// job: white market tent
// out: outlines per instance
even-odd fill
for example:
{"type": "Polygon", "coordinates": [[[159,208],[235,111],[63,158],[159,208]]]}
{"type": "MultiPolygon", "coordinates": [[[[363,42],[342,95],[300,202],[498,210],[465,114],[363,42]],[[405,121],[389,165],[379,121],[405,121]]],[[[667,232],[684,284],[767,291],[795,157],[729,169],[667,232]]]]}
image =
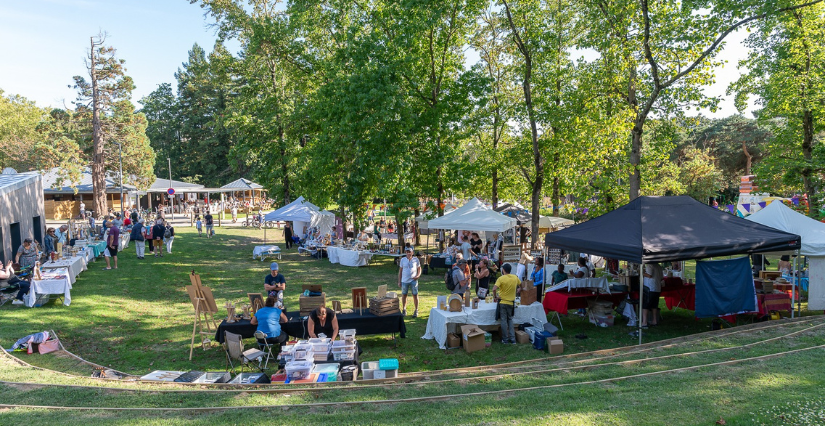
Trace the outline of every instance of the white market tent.
{"type": "Polygon", "coordinates": [[[473,198],[464,205],[449,214],[429,221],[427,225],[429,229],[470,230],[479,231],[502,232],[517,226],[517,222],[515,218],[508,217],[501,214],[484,205],[479,199],[473,198]]]}
{"type": "Polygon", "coordinates": [[[313,217],[310,221],[309,225],[312,227],[316,227],[319,229],[321,237],[328,234],[333,235],[332,229],[336,222],[336,218],[334,213],[324,210],[325,211],[316,212],[313,217]]]}
{"type": "Polygon", "coordinates": [[[539,228],[557,228],[571,226],[576,223],[572,220],[568,219],[559,217],[545,216],[540,216],[539,223],[539,228]]]}
{"type": "Polygon", "coordinates": [[[304,228],[320,210],[318,207],[307,201],[300,195],[296,200],[274,211],[268,213],[264,216],[266,221],[292,221],[294,226],[294,232],[298,234],[302,233],[304,228]]]}
{"type": "MultiPolygon", "coordinates": [[[[415,221],[417,222],[420,229],[430,229],[429,222],[437,216],[437,211],[432,211],[430,212],[425,212],[420,214],[419,216],[415,217],[415,221]]],[[[452,206],[446,206],[444,209],[444,215],[451,213],[457,209],[452,206]]]]}
{"type": "Polygon", "coordinates": [[[809,285],[808,310],[825,310],[825,223],[819,222],[793,210],[782,203],[774,201],[765,208],[747,217],[747,219],[766,226],[802,236],[800,254],[808,256],[809,266],[809,285]]]}

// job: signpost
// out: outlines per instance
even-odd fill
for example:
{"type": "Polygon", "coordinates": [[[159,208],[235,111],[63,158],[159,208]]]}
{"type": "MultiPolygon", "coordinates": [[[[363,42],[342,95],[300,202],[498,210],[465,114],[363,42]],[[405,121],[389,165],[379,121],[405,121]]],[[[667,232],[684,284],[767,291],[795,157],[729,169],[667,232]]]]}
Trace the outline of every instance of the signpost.
{"type": "MultiPolygon", "coordinates": [[[[171,187],[166,190],[170,200],[170,208],[171,218],[174,219],[174,196],[175,192],[174,188],[171,187]]],[[[171,179],[170,182],[171,184],[171,179]]]]}

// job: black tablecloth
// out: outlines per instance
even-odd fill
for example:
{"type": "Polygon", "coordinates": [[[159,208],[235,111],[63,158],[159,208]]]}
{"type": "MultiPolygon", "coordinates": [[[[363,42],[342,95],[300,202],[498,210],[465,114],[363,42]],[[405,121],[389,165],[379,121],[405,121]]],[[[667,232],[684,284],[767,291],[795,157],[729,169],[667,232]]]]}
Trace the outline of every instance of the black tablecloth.
{"type": "MultiPolygon", "coordinates": [[[[346,314],[336,314],[340,329],[356,329],[356,335],[368,335],[398,333],[402,339],[406,337],[406,326],[400,313],[391,315],[379,316],[364,311],[362,316],[357,312],[346,314]]],[[[257,327],[251,324],[249,320],[239,320],[234,323],[227,323],[224,319],[218,327],[215,338],[219,343],[223,343],[225,330],[240,335],[244,338],[253,338],[257,327]]],[[[300,319],[298,313],[294,312],[286,314],[289,320],[286,324],[281,324],[282,330],[291,336],[301,339],[310,337],[306,331],[308,321],[300,319]]]]}

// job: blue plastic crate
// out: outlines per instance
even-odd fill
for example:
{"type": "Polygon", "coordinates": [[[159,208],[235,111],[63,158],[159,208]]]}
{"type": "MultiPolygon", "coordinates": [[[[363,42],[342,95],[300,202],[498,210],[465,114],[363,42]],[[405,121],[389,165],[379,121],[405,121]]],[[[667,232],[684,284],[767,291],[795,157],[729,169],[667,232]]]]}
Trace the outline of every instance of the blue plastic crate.
{"type": "Polygon", "coordinates": [[[379,369],[382,370],[397,370],[399,367],[399,363],[397,359],[379,359],[379,369]]]}

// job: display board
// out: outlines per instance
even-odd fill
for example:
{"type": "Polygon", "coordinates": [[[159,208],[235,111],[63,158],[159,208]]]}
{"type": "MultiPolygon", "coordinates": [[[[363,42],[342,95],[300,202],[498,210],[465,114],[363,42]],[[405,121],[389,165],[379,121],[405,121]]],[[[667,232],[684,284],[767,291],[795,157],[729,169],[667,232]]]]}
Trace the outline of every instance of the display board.
{"type": "Polygon", "coordinates": [[[561,250],[559,249],[548,249],[547,262],[548,265],[557,265],[561,263],[561,250]]]}
{"type": "Polygon", "coordinates": [[[501,252],[501,259],[500,259],[502,263],[516,263],[520,260],[521,252],[521,247],[518,245],[503,245],[501,252]]]}

